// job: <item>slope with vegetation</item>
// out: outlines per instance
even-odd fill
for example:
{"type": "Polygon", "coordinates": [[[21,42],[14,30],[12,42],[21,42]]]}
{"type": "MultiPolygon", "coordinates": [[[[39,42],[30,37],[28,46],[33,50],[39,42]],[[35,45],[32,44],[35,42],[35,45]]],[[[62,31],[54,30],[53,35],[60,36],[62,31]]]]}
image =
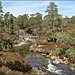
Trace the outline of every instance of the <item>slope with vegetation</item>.
{"type": "MultiPolygon", "coordinates": [[[[39,52],[48,54],[49,56],[54,55],[62,57],[60,58],[66,57],[69,62],[71,62],[70,66],[75,67],[75,59],[74,61],[75,57],[75,16],[73,16],[70,18],[66,16],[65,18],[62,18],[62,15],[58,13],[58,9],[56,4],[54,2],[50,2],[50,3],[45,12],[49,13],[43,18],[42,19],[42,14],[38,12],[34,14],[32,14],[29,16],[28,14],[20,15],[17,17],[16,17],[12,14],[9,12],[8,12],[3,15],[2,5],[1,4],[2,2],[0,1],[0,56],[3,57],[1,61],[5,59],[4,57],[7,57],[7,60],[8,60],[8,56],[9,57],[15,56],[13,55],[12,54],[14,53],[11,53],[11,56],[10,56],[10,52],[7,51],[7,53],[5,52],[6,50],[6,48],[10,48],[14,47],[12,46],[13,42],[19,37],[16,34],[17,31],[22,29],[26,32],[25,33],[32,35],[30,36],[37,36],[38,38],[34,44],[30,47],[30,51],[31,50],[35,52],[39,52]]],[[[12,65],[9,64],[5,65],[7,64],[3,63],[4,64],[2,68],[6,66],[7,67],[9,68],[9,65],[11,68],[15,68],[16,67],[16,69],[21,70],[21,68],[18,68],[19,65],[22,66],[26,64],[21,65],[21,63],[18,59],[18,61],[12,60],[11,61],[5,61],[7,63],[11,62],[11,63],[12,65]],[[17,66],[14,67],[12,66],[14,64],[17,66]],[[16,63],[17,62],[19,62],[19,64],[16,65],[16,63]]]]}

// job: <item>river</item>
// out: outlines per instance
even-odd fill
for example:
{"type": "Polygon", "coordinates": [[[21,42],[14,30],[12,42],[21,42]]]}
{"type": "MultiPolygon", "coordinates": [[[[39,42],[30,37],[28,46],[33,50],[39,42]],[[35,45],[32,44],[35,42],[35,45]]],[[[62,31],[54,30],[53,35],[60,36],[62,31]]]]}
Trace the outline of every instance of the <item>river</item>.
{"type": "Polygon", "coordinates": [[[41,53],[35,53],[31,51],[29,51],[29,48],[32,44],[32,42],[30,42],[26,44],[21,46],[12,48],[11,51],[17,53],[21,55],[23,59],[30,61],[30,63],[31,63],[33,68],[36,70],[37,74],[39,74],[39,70],[41,70],[41,71],[45,73],[43,74],[52,75],[75,75],[75,71],[72,71],[67,65],[61,64],[56,65],[52,64],[52,60],[48,59],[44,56],[41,55],[41,53]]]}

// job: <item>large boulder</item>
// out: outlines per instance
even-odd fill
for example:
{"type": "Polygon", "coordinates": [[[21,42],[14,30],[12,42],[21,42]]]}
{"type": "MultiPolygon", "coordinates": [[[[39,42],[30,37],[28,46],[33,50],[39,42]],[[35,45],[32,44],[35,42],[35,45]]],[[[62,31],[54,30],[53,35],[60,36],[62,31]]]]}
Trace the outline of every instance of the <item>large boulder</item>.
{"type": "Polygon", "coordinates": [[[15,53],[11,52],[5,52],[1,51],[0,53],[2,54],[0,57],[0,61],[2,64],[3,65],[13,70],[17,70],[25,73],[26,72],[30,71],[31,69],[32,71],[32,67],[29,61],[22,59],[23,58],[19,55],[15,53]]]}

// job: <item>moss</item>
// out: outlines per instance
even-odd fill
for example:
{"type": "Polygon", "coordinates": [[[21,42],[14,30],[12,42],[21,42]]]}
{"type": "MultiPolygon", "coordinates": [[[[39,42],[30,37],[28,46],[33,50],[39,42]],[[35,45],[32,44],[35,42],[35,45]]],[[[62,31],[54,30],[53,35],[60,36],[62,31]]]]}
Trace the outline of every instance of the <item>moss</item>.
{"type": "Polygon", "coordinates": [[[22,72],[9,72],[9,74],[18,74],[16,75],[21,74],[25,74],[22,72]]]}
{"type": "Polygon", "coordinates": [[[1,56],[8,58],[6,59],[15,59],[15,55],[13,53],[9,52],[10,53],[2,51],[0,53],[4,55],[1,56]]]}

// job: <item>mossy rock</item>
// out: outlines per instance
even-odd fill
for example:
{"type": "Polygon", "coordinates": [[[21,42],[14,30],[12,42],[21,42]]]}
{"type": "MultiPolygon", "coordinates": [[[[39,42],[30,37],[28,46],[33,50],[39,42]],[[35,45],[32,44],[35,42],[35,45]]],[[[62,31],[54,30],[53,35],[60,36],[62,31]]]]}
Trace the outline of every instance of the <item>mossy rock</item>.
{"type": "Polygon", "coordinates": [[[1,56],[0,55],[0,60],[2,63],[2,65],[6,66],[11,69],[16,70],[23,72],[26,72],[32,69],[32,67],[29,61],[22,59],[22,58],[19,54],[11,52],[5,52],[1,51],[0,53],[4,54],[1,56]]]}

